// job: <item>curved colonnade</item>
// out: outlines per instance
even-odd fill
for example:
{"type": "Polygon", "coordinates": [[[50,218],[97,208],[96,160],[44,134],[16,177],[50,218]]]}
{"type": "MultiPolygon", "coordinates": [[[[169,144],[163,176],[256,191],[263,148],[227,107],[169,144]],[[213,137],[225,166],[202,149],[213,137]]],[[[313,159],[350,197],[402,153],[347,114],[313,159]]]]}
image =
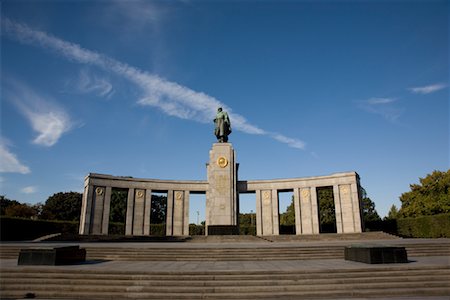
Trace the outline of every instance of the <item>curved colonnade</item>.
{"type": "MultiPolygon", "coordinates": [[[[112,188],[128,189],[125,235],[150,235],[150,224],[151,198],[152,192],[167,192],[166,236],[189,236],[189,197],[191,193],[207,194],[209,185],[208,181],[190,181],[143,179],[91,173],[85,178],[79,233],[87,235],[91,234],[108,235],[110,208],[112,188]]],[[[319,234],[319,216],[317,196],[317,189],[323,187],[333,187],[333,191],[335,206],[337,233],[356,233],[362,231],[361,212],[362,208],[358,173],[354,172],[346,172],[325,176],[285,179],[237,181],[237,194],[250,193],[256,193],[256,232],[259,236],[279,234],[279,205],[278,192],[293,191],[294,201],[296,234],[319,234]]]]}

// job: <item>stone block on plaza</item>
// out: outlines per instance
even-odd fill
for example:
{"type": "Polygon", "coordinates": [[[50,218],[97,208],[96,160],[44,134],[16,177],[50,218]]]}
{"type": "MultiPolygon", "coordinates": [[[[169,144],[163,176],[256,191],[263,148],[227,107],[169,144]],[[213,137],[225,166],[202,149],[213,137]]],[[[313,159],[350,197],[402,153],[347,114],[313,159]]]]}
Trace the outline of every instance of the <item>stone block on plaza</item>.
{"type": "Polygon", "coordinates": [[[353,245],[345,247],[345,251],[344,255],[346,260],[361,262],[369,264],[401,263],[408,263],[407,254],[405,247],[390,246],[370,245],[353,245]]]}
{"type": "Polygon", "coordinates": [[[80,249],[79,246],[67,246],[65,247],[45,248],[41,248],[21,249],[19,254],[18,261],[18,265],[60,265],[75,264],[85,262],[86,258],[86,249],[80,249]]]}

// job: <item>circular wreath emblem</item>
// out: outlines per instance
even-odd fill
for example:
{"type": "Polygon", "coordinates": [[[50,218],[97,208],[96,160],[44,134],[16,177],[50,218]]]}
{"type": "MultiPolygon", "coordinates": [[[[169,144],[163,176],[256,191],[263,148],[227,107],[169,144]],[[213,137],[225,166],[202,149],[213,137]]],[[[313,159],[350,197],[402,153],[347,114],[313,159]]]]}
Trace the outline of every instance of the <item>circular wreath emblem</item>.
{"type": "Polygon", "coordinates": [[[228,160],[225,157],[221,156],[220,156],[217,161],[217,163],[221,168],[225,168],[228,164],[228,160]]]}
{"type": "Polygon", "coordinates": [[[104,192],[103,188],[97,187],[96,190],[96,194],[100,196],[103,195],[104,192]]]}

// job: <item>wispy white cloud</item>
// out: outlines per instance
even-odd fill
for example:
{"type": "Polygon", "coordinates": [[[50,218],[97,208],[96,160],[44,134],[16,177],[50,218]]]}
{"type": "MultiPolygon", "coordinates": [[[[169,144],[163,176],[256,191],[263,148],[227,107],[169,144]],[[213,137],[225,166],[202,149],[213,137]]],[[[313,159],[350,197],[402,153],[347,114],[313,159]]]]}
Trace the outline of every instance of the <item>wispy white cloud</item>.
{"type": "Polygon", "coordinates": [[[77,88],[79,92],[84,93],[94,93],[102,97],[110,98],[114,93],[113,87],[111,83],[107,79],[92,75],[86,70],[84,69],[80,71],[76,88],[77,88]]]}
{"type": "Polygon", "coordinates": [[[33,141],[34,144],[50,147],[57,143],[61,136],[72,128],[72,123],[67,113],[51,101],[50,98],[45,99],[40,95],[23,83],[15,80],[10,79],[6,81],[6,90],[5,94],[6,98],[16,105],[21,113],[25,116],[32,126],[33,130],[37,132],[37,135],[33,141]]]}
{"type": "Polygon", "coordinates": [[[399,99],[395,98],[378,98],[374,97],[364,101],[359,102],[359,108],[365,111],[370,113],[379,115],[391,122],[396,122],[403,112],[403,109],[393,104],[399,99]]]}
{"type": "Polygon", "coordinates": [[[180,118],[193,120],[204,123],[209,123],[216,112],[217,107],[223,107],[229,114],[232,121],[232,128],[250,134],[267,135],[276,140],[295,148],[302,149],[306,146],[301,140],[270,133],[248,122],[245,117],[233,112],[231,108],[213,97],[201,92],[197,92],[176,83],[168,81],[156,75],[145,72],[131,66],[90,50],[85,49],[78,45],[59,39],[44,32],[34,30],[25,25],[13,21],[7,18],[2,18],[2,26],[5,34],[23,43],[41,47],[54,52],[70,60],[80,63],[99,67],[127,79],[142,89],[143,95],[138,101],[139,105],[156,107],[168,115],[180,118]]]}
{"type": "Polygon", "coordinates": [[[283,135],[274,133],[276,134],[271,134],[272,138],[273,138],[278,141],[286,144],[293,148],[304,150],[306,145],[305,144],[305,143],[299,140],[287,137],[283,135]]]}
{"type": "Polygon", "coordinates": [[[32,194],[37,192],[37,187],[35,186],[28,186],[26,187],[25,187],[21,189],[21,193],[28,194],[32,194]]]}
{"type": "Polygon", "coordinates": [[[412,93],[421,94],[429,94],[443,89],[447,87],[449,85],[441,83],[435,83],[437,84],[425,85],[427,86],[413,87],[409,88],[409,89],[412,93]]]}
{"type": "Polygon", "coordinates": [[[395,98],[371,98],[366,101],[368,105],[380,105],[392,103],[398,100],[395,98]]]}
{"type": "Polygon", "coordinates": [[[16,155],[10,151],[4,141],[0,141],[0,172],[5,173],[12,173],[29,174],[31,171],[29,167],[20,162],[16,155]]]}

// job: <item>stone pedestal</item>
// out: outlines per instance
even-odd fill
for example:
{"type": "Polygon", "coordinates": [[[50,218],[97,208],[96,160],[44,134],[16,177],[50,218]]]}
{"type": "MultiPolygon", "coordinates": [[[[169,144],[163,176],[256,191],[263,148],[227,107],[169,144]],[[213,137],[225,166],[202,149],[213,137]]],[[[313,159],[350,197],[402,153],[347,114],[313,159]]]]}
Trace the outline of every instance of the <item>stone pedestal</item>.
{"type": "Polygon", "coordinates": [[[20,250],[18,261],[18,265],[60,265],[75,264],[84,262],[86,258],[86,249],[80,249],[79,246],[67,246],[65,247],[45,248],[23,249],[20,250]]]}
{"type": "Polygon", "coordinates": [[[398,263],[408,263],[407,253],[404,247],[387,246],[371,245],[353,245],[351,246],[345,247],[345,251],[344,255],[346,260],[361,262],[369,264],[375,264],[398,263]]]}
{"type": "Polygon", "coordinates": [[[215,225],[238,226],[238,203],[239,205],[237,190],[237,165],[235,161],[235,152],[230,143],[215,143],[210,151],[210,160],[207,166],[207,174],[209,186],[206,195],[206,233],[208,233],[208,226],[215,225]]]}

